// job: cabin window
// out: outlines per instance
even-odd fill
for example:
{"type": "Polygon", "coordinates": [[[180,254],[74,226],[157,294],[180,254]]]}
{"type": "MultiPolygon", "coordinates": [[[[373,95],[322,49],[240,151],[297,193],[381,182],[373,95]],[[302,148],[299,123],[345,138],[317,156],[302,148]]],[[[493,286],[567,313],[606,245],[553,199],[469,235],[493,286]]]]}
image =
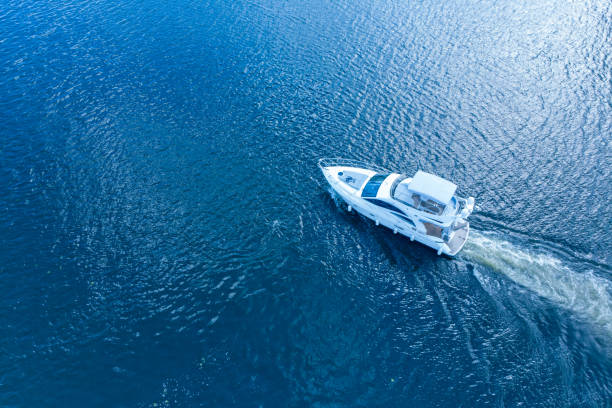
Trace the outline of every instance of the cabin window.
{"type": "Polygon", "coordinates": [[[441,215],[446,207],[433,200],[428,199],[424,199],[420,194],[413,193],[408,197],[404,194],[401,199],[396,196],[394,198],[402,203],[418,210],[426,212],[430,214],[437,215],[441,215]]]}
{"type": "Polygon", "coordinates": [[[426,234],[434,237],[441,238],[442,236],[442,228],[434,224],[427,222],[421,220],[426,230],[426,234]]]}
{"type": "Polygon", "coordinates": [[[420,202],[420,205],[421,209],[425,211],[435,215],[441,215],[445,207],[435,201],[431,200],[425,200],[420,202]]]}
{"type": "Polygon", "coordinates": [[[397,188],[400,183],[407,179],[407,177],[402,175],[399,175],[393,183],[391,187],[390,192],[391,197],[393,197],[397,199],[395,196],[395,192],[397,188]]]}
{"type": "Polygon", "coordinates": [[[364,188],[362,193],[362,197],[376,197],[379,188],[382,183],[387,177],[389,175],[381,175],[377,174],[372,176],[364,188]]]}
{"type": "Polygon", "coordinates": [[[403,214],[403,212],[398,208],[384,201],[376,199],[370,199],[366,200],[378,206],[403,214]]]}
{"type": "Polygon", "coordinates": [[[416,227],[415,223],[409,218],[403,215],[398,214],[394,213],[393,214],[393,215],[409,223],[411,226],[416,227]]]}

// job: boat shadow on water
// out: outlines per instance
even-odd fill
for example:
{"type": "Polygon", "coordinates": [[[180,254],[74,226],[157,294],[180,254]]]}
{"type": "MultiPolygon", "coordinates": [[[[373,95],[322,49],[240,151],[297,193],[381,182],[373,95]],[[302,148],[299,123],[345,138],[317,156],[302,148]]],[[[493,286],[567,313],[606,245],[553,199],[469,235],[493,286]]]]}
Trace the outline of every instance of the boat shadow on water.
{"type": "Polygon", "coordinates": [[[444,254],[438,256],[435,251],[417,242],[410,241],[409,238],[400,234],[394,234],[392,230],[381,225],[376,225],[374,221],[355,211],[348,211],[348,205],[332,189],[328,189],[325,193],[321,193],[321,197],[328,202],[334,213],[362,233],[373,238],[380,246],[390,263],[395,264],[401,263],[397,256],[400,252],[402,257],[409,256],[412,261],[425,262],[432,262],[436,259],[442,258],[449,259],[454,259],[444,254]]]}

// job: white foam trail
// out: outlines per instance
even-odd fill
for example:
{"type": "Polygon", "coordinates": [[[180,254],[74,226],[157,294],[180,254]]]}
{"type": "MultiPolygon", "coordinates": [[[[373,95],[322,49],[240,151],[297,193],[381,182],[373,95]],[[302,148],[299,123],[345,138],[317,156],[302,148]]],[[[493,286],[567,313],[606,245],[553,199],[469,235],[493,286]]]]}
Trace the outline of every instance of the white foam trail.
{"type": "Polygon", "coordinates": [[[532,253],[517,247],[506,241],[497,239],[472,230],[463,252],[463,257],[477,262],[505,275],[514,281],[544,298],[548,299],[573,312],[579,317],[604,330],[606,334],[612,337],[612,308],[611,283],[604,278],[595,275],[592,271],[581,273],[572,270],[558,259],[550,255],[539,253],[532,253]]]}

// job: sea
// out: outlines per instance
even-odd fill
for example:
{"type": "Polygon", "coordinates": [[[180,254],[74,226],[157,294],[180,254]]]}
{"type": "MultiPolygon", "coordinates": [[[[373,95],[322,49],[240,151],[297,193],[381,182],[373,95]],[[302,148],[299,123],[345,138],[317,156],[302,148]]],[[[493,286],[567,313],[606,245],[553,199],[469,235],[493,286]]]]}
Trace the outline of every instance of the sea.
{"type": "Polygon", "coordinates": [[[3,0],[0,5],[0,407],[612,407],[612,3],[608,0],[394,0],[3,0]],[[322,156],[362,160],[410,175],[422,169],[457,183],[459,195],[476,199],[468,243],[456,258],[448,258],[357,215],[329,189],[316,163],[322,156]]]}

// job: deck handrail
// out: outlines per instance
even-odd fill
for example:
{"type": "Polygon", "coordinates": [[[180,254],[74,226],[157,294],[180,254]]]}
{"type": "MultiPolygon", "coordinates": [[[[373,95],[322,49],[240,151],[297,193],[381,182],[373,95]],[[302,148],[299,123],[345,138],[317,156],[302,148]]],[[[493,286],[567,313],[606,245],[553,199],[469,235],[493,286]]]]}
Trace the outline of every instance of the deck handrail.
{"type": "Polygon", "coordinates": [[[394,172],[384,167],[361,160],[340,158],[339,156],[334,158],[322,158],[318,160],[318,164],[320,168],[334,166],[345,166],[362,168],[369,169],[373,170],[377,172],[383,172],[392,173],[394,172]]]}

